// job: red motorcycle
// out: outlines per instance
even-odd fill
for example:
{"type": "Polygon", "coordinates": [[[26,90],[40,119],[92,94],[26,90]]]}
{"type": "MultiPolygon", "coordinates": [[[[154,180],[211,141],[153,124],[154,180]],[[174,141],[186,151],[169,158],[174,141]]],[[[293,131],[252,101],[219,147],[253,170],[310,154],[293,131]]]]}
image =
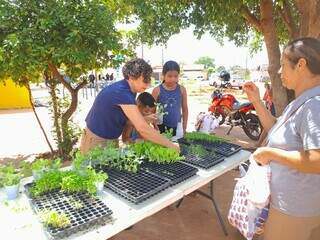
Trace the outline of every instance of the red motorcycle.
{"type": "Polygon", "coordinates": [[[219,90],[215,90],[212,95],[212,102],[208,110],[217,118],[219,119],[219,123],[220,125],[225,122],[231,126],[227,134],[228,135],[231,131],[234,126],[241,126],[247,136],[251,139],[256,141],[259,140],[260,135],[262,131],[262,127],[259,120],[258,116],[252,112],[255,110],[253,105],[249,102],[244,103],[240,104],[232,94],[222,94],[219,90]]]}

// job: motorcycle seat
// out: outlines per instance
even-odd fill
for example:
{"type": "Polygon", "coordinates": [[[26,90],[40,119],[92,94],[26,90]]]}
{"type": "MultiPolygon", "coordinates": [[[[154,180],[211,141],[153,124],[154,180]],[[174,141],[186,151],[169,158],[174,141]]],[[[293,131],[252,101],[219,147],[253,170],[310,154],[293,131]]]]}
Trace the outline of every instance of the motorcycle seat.
{"type": "Polygon", "coordinates": [[[233,105],[233,109],[236,110],[237,110],[243,107],[249,106],[251,103],[249,102],[241,103],[237,102],[233,105]]]}

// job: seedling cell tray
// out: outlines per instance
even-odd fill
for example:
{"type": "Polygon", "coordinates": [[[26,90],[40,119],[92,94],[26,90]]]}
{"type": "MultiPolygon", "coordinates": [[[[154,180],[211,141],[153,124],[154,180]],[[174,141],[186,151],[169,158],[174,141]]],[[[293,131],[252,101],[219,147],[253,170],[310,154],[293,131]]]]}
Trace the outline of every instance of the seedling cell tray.
{"type": "Polygon", "coordinates": [[[218,153],[212,151],[208,154],[204,156],[198,156],[188,152],[187,148],[182,146],[182,153],[185,157],[184,163],[185,162],[194,166],[200,167],[201,168],[208,169],[218,164],[223,161],[224,161],[225,156],[222,155],[218,153]]]}
{"type": "MultiPolygon", "coordinates": [[[[59,239],[67,237],[71,235],[80,231],[86,230],[94,226],[99,225],[103,225],[111,219],[112,212],[100,199],[91,197],[86,193],[67,193],[57,190],[39,196],[30,198],[31,204],[35,212],[38,214],[43,210],[53,210],[59,213],[64,213],[69,219],[71,223],[70,225],[62,228],[60,228],[49,226],[45,227],[47,232],[54,239],[59,239]]],[[[25,187],[27,191],[27,196],[32,197],[31,196],[28,190],[32,184],[26,184],[25,187]]]]}
{"type": "Polygon", "coordinates": [[[178,162],[166,164],[159,164],[151,162],[146,162],[141,165],[141,167],[147,171],[152,172],[160,176],[160,177],[164,177],[170,179],[170,184],[171,186],[179,183],[193,176],[197,173],[198,169],[194,167],[188,165],[181,162],[178,162]]]}
{"type": "MultiPolygon", "coordinates": [[[[191,143],[201,145],[207,149],[207,150],[214,151],[228,157],[236,153],[242,149],[242,147],[238,145],[232,143],[226,142],[216,142],[198,141],[194,141],[191,143]]],[[[183,144],[185,144],[189,145],[191,144],[187,142],[183,142],[183,144]]]]}
{"type": "Polygon", "coordinates": [[[170,185],[170,180],[166,178],[161,177],[151,172],[141,169],[136,173],[131,173],[127,172],[100,166],[101,169],[108,174],[109,177],[107,182],[105,183],[105,187],[106,187],[113,191],[117,194],[134,203],[138,204],[146,200],[156,194],[169,187],[170,185]]]}
{"type": "Polygon", "coordinates": [[[211,148],[213,148],[215,152],[219,153],[227,157],[228,157],[240,151],[243,148],[240,146],[232,143],[226,142],[218,142],[216,143],[211,143],[211,148]]]}

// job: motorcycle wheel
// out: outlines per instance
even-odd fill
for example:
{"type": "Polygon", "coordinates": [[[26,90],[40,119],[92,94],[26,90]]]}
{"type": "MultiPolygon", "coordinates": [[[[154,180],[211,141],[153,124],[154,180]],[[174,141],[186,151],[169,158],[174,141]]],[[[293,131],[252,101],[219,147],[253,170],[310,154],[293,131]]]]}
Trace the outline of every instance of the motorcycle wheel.
{"type": "Polygon", "coordinates": [[[259,119],[256,115],[252,113],[249,113],[244,116],[246,123],[246,124],[242,126],[243,129],[246,135],[251,139],[255,141],[258,141],[262,131],[262,127],[260,123],[259,119]]]}
{"type": "Polygon", "coordinates": [[[214,113],[214,115],[219,121],[219,125],[221,125],[225,122],[226,118],[230,112],[230,110],[228,108],[224,107],[222,107],[222,111],[225,113],[223,114],[219,112],[214,113]]]}

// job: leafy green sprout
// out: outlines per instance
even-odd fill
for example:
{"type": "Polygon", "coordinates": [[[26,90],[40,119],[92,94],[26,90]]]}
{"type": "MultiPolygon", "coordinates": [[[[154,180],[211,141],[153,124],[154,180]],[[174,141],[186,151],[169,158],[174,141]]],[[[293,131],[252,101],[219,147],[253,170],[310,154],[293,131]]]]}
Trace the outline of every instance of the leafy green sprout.
{"type": "Polygon", "coordinates": [[[188,148],[188,149],[192,155],[199,156],[199,157],[203,157],[209,154],[209,151],[207,150],[203,147],[199,145],[190,145],[188,148]]]}
{"type": "Polygon", "coordinates": [[[162,134],[162,135],[169,139],[171,139],[173,136],[173,129],[168,129],[163,133],[162,134]]]}
{"type": "Polygon", "coordinates": [[[54,210],[44,210],[39,212],[40,220],[47,226],[49,226],[57,228],[63,228],[68,226],[72,223],[71,222],[68,216],[64,213],[60,213],[54,210]]]}
{"type": "Polygon", "coordinates": [[[203,141],[215,143],[226,142],[226,139],[212,135],[204,133],[198,132],[192,132],[190,133],[186,133],[184,137],[187,141],[203,141]]]}
{"type": "Polygon", "coordinates": [[[129,147],[135,152],[136,155],[142,159],[146,159],[151,162],[162,163],[171,163],[179,161],[184,159],[184,157],[179,155],[179,153],[172,149],[164,147],[160,145],[145,141],[146,142],[141,142],[133,144],[129,147]]]}
{"type": "Polygon", "coordinates": [[[84,207],[83,203],[79,202],[81,201],[74,200],[70,200],[69,203],[72,208],[77,210],[83,208],[84,207]]]}
{"type": "Polygon", "coordinates": [[[167,106],[167,104],[155,103],[156,107],[156,112],[158,115],[162,115],[163,116],[168,114],[168,112],[165,112],[165,110],[167,106]]]}
{"type": "Polygon", "coordinates": [[[13,186],[19,184],[22,177],[20,173],[15,169],[13,165],[9,165],[7,166],[2,166],[0,169],[0,185],[5,186],[13,186]]]}

